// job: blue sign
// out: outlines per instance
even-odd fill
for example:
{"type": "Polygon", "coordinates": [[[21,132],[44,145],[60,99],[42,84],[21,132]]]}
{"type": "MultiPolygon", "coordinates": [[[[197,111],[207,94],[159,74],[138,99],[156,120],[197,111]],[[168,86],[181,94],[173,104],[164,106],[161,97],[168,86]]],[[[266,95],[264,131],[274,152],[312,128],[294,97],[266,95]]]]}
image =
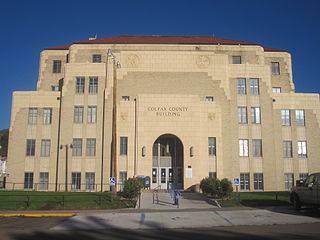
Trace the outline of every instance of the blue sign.
{"type": "Polygon", "coordinates": [[[238,186],[240,186],[240,179],[238,178],[234,178],[233,181],[233,185],[238,186]]]}
{"type": "Polygon", "coordinates": [[[114,177],[110,177],[110,186],[115,186],[116,184],[116,178],[114,177]]]}

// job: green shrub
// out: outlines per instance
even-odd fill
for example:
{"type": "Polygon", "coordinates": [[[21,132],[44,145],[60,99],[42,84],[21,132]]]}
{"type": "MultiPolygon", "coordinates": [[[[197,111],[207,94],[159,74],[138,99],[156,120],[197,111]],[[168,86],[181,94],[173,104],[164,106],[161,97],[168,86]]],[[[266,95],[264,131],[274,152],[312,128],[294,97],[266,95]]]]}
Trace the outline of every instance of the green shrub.
{"type": "Polygon", "coordinates": [[[219,189],[220,183],[219,179],[215,178],[205,177],[207,178],[202,179],[202,181],[200,183],[200,187],[203,193],[209,194],[216,195],[219,193],[219,189]]]}
{"type": "Polygon", "coordinates": [[[230,194],[233,190],[232,184],[229,180],[225,178],[221,180],[220,180],[216,178],[205,177],[200,183],[200,187],[203,193],[208,194],[214,195],[218,197],[224,197],[230,195],[230,194]]]}
{"type": "Polygon", "coordinates": [[[233,193],[233,189],[231,181],[230,181],[226,178],[225,178],[220,181],[220,196],[225,197],[225,196],[229,196],[232,191],[233,193]]]}
{"type": "Polygon", "coordinates": [[[144,183],[144,179],[140,178],[130,178],[124,182],[124,188],[122,194],[123,197],[131,199],[137,197],[141,189],[142,188],[144,183]]]}

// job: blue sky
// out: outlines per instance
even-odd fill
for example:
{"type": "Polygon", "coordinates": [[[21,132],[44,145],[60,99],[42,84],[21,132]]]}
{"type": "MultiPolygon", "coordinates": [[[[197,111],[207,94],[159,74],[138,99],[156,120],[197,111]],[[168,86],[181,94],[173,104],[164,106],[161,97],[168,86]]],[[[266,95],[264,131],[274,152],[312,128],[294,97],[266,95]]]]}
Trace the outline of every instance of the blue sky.
{"type": "Polygon", "coordinates": [[[297,92],[316,93],[320,92],[319,58],[320,54],[320,1],[316,0],[218,0],[191,0],[131,1],[121,0],[116,1],[98,0],[93,1],[73,0],[56,1],[40,0],[11,0],[1,2],[0,13],[0,67],[0,76],[1,86],[0,99],[1,103],[0,112],[0,129],[9,128],[12,91],[30,91],[35,90],[38,73],[39,55],[41,50],[46,47],[64,45],[80,40],[86,40],[91,36],[97,34],[99,38],[123,35],[179,35],[212,36],[259,43],[265,46],[283,49],[287,49],[292,55],[293,65],[293,75],[297,92]]]}

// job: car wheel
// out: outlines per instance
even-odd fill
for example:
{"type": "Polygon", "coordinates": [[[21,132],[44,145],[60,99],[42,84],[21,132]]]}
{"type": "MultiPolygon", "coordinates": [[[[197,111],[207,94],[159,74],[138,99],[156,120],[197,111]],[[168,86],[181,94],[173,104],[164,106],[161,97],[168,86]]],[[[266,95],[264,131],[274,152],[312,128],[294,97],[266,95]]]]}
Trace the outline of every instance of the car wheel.
{"type": "Polygon", "coordinates": [[[296,210],[300,210],[301,208],[301,203],[299,197],[296,195],[294,195],[293,200],[293,206],[296,210]]]}

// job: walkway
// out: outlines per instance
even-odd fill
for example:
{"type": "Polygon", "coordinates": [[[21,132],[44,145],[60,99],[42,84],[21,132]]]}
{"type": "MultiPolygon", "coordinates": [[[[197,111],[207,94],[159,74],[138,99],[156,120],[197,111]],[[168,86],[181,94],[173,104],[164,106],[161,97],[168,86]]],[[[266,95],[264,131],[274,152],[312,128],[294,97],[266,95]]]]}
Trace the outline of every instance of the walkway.
{"type": "MultiPolygon", "coordinates": [[[[142,192],[141,196],[140,209],[145,209],[164,210],[175,209],[178,207],[172,203],[174,203],[174,202],[169,193],[165,192],[159,192],[158,195],[159,202],[157,201],[156,200],[153,204],[153,193],[151,192],[142,192]]],[[[214,202],[209,201],[209,200],[200,194],[198,193],[194,193],[182,192],[182,197],[181,195],[179,207],[181,209],[212,209],[217,208],[217,207],[214,202]]]]}

